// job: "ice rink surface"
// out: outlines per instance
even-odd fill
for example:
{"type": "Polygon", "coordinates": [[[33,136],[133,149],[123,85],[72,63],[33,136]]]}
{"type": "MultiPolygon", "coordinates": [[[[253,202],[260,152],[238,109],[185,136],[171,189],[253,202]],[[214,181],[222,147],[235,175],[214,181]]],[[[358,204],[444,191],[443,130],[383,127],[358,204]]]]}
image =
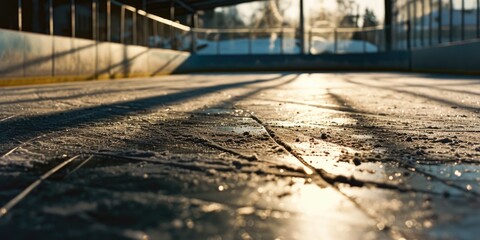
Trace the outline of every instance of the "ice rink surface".
{"type": "Polygon", "coordinates": [[[307,239],[476,239],[480,231],[480,77],[393,73],[353,73],[274,73],[177,75],[152,78],[0,88],[0,195],[0,236],[4,239],[307,239]]]}

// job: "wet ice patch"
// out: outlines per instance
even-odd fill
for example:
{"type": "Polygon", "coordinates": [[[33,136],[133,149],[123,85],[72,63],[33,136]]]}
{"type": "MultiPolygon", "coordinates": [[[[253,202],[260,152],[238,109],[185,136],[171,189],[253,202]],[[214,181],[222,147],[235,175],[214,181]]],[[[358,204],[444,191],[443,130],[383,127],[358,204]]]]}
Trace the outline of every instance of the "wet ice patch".
{"type": "Polygon", "coordinates": [[[65,216],[82,213],[82,212],[86,212],[95,210],[97,208],[97,204],[93,203],[83,202],[79,202],[71,205],[59,206],[44,207],[43,210],[46,213],[58,215],[65,216]]]}
{"type": "Polygon", "coordinates": [[[364,134],[355,134],[351,135],[352,138],[362,140],[372,139],[373,137],[372,135],[364,134]]]}
{"type": "Polygon", "coordinates": [[[458,184],[463,187],[468,191],[473,191],[478,192],[480,188],[480,165],[461,163],[450,163],[446,164],[424,165],[417,165],[417,168],[421,169],[421,170],[436,176],[440,178],[445,180],[454,181],[458,184]]]}
{"type": "Polygon", "coordinates": [[[196,113],[196,114],[207,115],[207,116],[214,115],[227,115],[240,117],[241,116],[246,116],[249,114],[243,110],[239,109],[234,109],[216,108],[209,108],[207,109],[203,109],[197,112],[196,113]]]}
{"type": "Polygon", "coordinates": [[[214,128],[216,130],[221,132],[230,133],[234,133],[247,136],[250,135],[261,135],[265,133],[265,131],[262,127],[254,126],[239,126],[233,125],[231,126],[225,125],[221,126],[218,126],[214,128]]]}
{"type": "Polygon", "coordinates": [[[266,134],[266,133],[265,129],[261,126],[260,126],[251,118],[241,117],[243,118],[238,118],[238,120],[232,123],[222,123],[212,128],[214,131],[223,133],[227,134],[231,134],[233,133],[246,136],[247,137],[251,135],[261,135],[266,134]]]}

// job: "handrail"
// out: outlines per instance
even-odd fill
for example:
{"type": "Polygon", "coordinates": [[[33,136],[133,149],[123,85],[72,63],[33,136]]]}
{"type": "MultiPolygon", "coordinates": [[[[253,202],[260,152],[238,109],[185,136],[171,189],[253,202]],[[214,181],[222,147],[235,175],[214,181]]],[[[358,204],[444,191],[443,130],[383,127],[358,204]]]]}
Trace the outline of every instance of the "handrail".
{"type": "Polygon", "coordinates": [[[151,14],[143,10],[135,8],[133,6],[118,2],[114,0],[111,0],[112,3],[118,6],[122,7],[126,10],[128,10],[132,12],[135,12],[141,15],[156,21],[170,26],[184,31],[190,31],[191,29],[190,27],[161,17],[153,14],[151,14]]]}
{"type": "Polygon", "coordinates": [[[180,29],[180,30],[189,31],[192,29],[188,26],[163,18],[160,17],[152,14],[148,14],[148,12],[145,16],[153,20],[155,20],[158,22],[163,23],[170,26],[180,29]]]}

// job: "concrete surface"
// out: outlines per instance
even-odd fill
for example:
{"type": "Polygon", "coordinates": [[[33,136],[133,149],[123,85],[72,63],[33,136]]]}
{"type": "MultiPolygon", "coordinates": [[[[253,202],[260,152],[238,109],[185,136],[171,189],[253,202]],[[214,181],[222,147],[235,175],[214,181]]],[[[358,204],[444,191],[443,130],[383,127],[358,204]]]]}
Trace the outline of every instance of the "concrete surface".
{"type": "Polygon", "coordinates": [[[480,165],[480,78],[474,77],[385,73],[285,73],[253,74],[211,74],[179,75],[146,79],[91,82],[0,88],[0,195],[0,236],[4,239],[86,239],[278,239],[475,239],[480,233],[480,165]]]}

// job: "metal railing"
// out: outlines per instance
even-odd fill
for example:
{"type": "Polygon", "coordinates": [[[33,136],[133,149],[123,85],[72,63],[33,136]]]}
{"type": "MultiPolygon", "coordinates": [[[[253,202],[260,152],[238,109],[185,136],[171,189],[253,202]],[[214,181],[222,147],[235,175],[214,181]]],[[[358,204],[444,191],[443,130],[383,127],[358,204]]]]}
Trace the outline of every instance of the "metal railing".
{"type": "Polygon", "coordinates": [[[82,1],[70,0],[66,1],[46,0],[43,2],[48,6],[36,7],[33,5],[39,3],[29,0],[18,0],[18,28],[14,30],[62,36],[68,37],[89,39],[97,41],[114,42],[129,45],[138,45],[142,46],[187,51],[191,50],[192,42],[191,29],[190,27],[146,12],[146,11],[112,0],[100,0],[82,1]],[[24,11],[37,11],[34,15],[46,17],[39,19],[33,19],[31,14],[25,14],[24,11]],[[36,21],[41,23],[31,24],[36,21]],[[68,18],[64,17],[67,14],[68,18]]]}
{"type": "Polygon", "coordinates": [[[385,33],[385,29],[380,26],[378,27],[356,28],[315,28],[308,30],[308,49],[310,54],[336,54],[359,53],[367,53],[382,52],[386,50],[385,33]]]}
{"type": "Polygon", "coordinates": [[[240,29],[206,29],[200,28],[192,29],[185,25],[148,13],[143,10],[111,0],[42,0],[44,7],[34,7],[35,1],[27,0],[16,0],[18,7],[18,13],[12,12],[14,18],[18,16],[18,28],[13,30],[32,32],[76,38],[86,38],[96,41],[115,42],[123,44],[195,52],[199,54],[337,54],[382,52],[388,49],[399,50],[408,50],[480,39],[480,0],[471,0],[476,2],[475,8],[467,5],[465,0],[461,0],[462,6],[448,8],[439,3],[446,1],[421,1],[417,0],[399,1],[394,6],[394,19],[391,27],[392,42],[387,44],[386,30],[383,26],[364,28],[306,28],[304,32],[296,28],[240,29]],[[305,46],[305,53],[301,51],[301,46],[305,46]],[[71,17],[66,18],[61,13],[71,17]],[[38,19],[31,17],[36,15],[38,19]]]}
{"type": "Polygon", "coordinates": [[[297,37],[296,29],[290,28],[253,29],[201,29],[197,28],[192,30],[195,37],[196,47],[195,51],[199,54],[214,54],[218,55],[223,54],[292,54],[299,53],[299,48],[296,43],[298,38],[297,37]]]}
{"type": "Polygon", "coordinates": [[[196,44],[196,50],[197,54],[219,55],[232,54],[301,54],[301,39],[305,39],[306,54],[331,54],[364,53],[377,52],[385,50],[385,40],[383,27],[372,27],[370,28],[317,28],[307,29],[303,38],[300,35],[298,29],[292,28],[249,29],[192,29],[196,44]]]}
{"type": "Polygon", "coordinates": [[[401,50],[406,50],[458,43],[470,41],[478,41],[480,38],[480,0],[460,0],[456,1],[448,0],[437,0],[433,1],[417,0],[397,0],[394,5],[394,17],[393,21],[394,27],[394,49],[401,50]]]}

